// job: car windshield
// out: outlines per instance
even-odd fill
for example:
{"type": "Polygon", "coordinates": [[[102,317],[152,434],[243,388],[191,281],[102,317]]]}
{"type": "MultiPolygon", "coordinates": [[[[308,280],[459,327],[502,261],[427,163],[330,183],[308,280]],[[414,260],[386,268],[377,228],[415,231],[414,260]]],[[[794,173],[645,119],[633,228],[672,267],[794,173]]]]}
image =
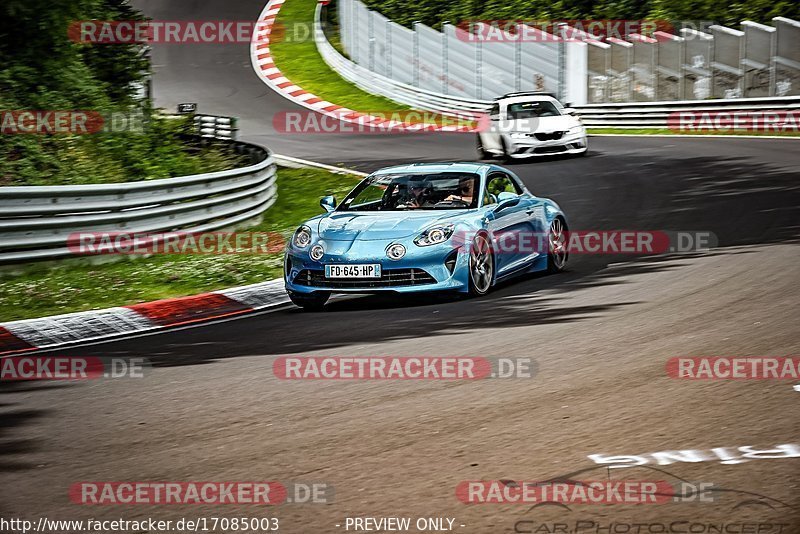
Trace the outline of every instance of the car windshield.
{"type": "Polygon", "coordinates": [[[349,193],[340,206],[340,211],[390,211],[436,209],[468,209],[477,207],[479,186],[479,175],[472,173],[444,172],[438,173],[390,174],[377,175],[368,177],[349,193]]]}
{"type": "Polygon", "coordinates": [[[513,120],[555,116],[560,116],[560,113],[554,104],[548,101],[531,101],[527,102],[521,102],[508,104],[507,111],[507,118],[513,120]]]}

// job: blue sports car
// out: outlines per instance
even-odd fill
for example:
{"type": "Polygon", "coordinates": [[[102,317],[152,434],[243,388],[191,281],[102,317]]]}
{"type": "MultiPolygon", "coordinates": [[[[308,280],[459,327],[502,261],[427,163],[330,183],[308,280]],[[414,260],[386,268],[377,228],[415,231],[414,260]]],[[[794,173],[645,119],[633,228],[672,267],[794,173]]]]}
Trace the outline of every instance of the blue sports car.
{"type": "Polygon", "coordinates": [[[297,229],[287,246],[285,257],[285,281],[288,294],[295,304],[306,309],[321,309],[332,293],[414,292],[452,290],[479,295],[486,294],[496,282],[518,274],[535,271],[562,271],[568,258],[566,243],[567,218],[554,201],[532,195],[514,173],[500,166],[480,163],[419,163],[382,169],[369,175],[352,190],[337,207],[334,196],[324,197],[319,204],[328,212],[310,219],[297,229]]]}

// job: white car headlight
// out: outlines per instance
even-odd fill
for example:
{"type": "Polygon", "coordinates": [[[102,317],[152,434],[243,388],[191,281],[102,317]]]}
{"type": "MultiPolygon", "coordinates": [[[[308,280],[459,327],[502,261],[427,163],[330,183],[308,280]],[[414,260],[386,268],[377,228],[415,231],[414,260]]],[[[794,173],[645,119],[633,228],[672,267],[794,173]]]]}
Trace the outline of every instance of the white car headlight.
{"type": "Polygon", "coordinates": [[[316,244],[318,245],[313,246],[310,252],[310,256],[314,261],[318,261],[323,257],[324,253],[324,249],[320,244],[316,244]]]}
{"type": "Polygon", "coordinates": [[[303,225],[297,229],[292,239],[294,245],[299,248],[306,248],[310,244],[311,240],[311,229],[307,226],[303,225]]]}
{"type": "Polygon", "coordinates": [[[444,225],[439,225],[433,226],[427,229],[414,239],[414,243],[419,246],[428,246],[442,243],[448,240],[454,232],[454,224],[446,224],[444,225]]]}
{"type": "Polygon", "coordinates": [[[577,125],[568,129],[568,130],[565,135],[572,135],[585,132],[584,131],[584,127],[581,125],[577,125]]]}
{"type": "Polygon", "coordinates": [[[523,139],[528,137],[527,133],[518,132],[514,132],[509,135],[513,139],[523,139]]]}
{"type": "Polygon", "coordinates": [[[406,253],[406,248],[402,244],[396,243],[391,245],[386,249],[387,255],[391,260],[398,260],[402,258],[406,253]]]}

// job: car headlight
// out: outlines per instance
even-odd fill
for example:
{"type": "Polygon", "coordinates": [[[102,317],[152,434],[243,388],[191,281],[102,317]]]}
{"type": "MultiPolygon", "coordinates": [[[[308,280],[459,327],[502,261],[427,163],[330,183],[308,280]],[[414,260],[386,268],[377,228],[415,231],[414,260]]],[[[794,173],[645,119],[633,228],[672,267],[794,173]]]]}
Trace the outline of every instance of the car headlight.
{"type": "Polygon", "coordinates": [[[398,260],[402,258],[406,253],[406,248],[402,244],[396,243],[391,245],[386,249],[387,255],[391,260],[398,260]]]}
{"type": "Polygon", "coordinates": [[[580,133],[583,133],[584,129],[582,125],[577,125],[577,126],[570,127],[566,133],[568,135],[572,135],[580,133]]]}
{"type": "Polygon", "coordinates": [[[514,132],[510,134],[510,138],[515,139],[523,139],[528,137],[527,133],[518,132],[514,132]]]}
{"type": "Polygon", "coordinates": [[[318,261],[323,257],[324,253],[324,249],[319,243],[311,248],[310,254],[309,254],[311,258],[315,261],[318,261]]]}
{"type": "Polygon", "coordinates": [[[450,224],[440,225],[433,226],[427,229],[414,239],[414,243],[419,246],[428,246],[442,243],[448,240],[454,232],[454,225],[450,224]]]}
{"type": "Polygon", "coordinates": [[[297,229],[293,237],[292,241],[295,246],[299,248],[306,248],[310,244],[311,240],[311,229],[307,226],[303,225],[297,229]]]}

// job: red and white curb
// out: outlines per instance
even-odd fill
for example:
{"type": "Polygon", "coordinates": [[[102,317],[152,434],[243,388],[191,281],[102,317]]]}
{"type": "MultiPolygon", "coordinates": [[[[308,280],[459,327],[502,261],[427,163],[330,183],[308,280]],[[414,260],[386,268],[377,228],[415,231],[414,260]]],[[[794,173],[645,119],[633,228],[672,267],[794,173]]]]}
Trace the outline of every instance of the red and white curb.
{"type": "Polygon", "coordinates": [[[0,355],[59,347],[73,344],[125,336],[174,327],[267,309],[288,303],[289,299],[282,279],[185,297],[167,299],[121,307],[0,323],[0,355]]]}
{"type": "Polygon", "coordinates": [[[472,126],[462,126],[412,123],[388,119],[359,112],[329,102],[303,89],[287,79],[275,64],[269,48],[271,32],[277,16],[285,0],[271,0],[261,12],[256,28],[256,38],[252,40],[250,49],[252,66],[261,80],[272,89],[298,105],[344,122],[355,124],[365,127],[395,131],[424,132],[436,131],[447,132],[476,132],[479,128],[472,126]]]}

